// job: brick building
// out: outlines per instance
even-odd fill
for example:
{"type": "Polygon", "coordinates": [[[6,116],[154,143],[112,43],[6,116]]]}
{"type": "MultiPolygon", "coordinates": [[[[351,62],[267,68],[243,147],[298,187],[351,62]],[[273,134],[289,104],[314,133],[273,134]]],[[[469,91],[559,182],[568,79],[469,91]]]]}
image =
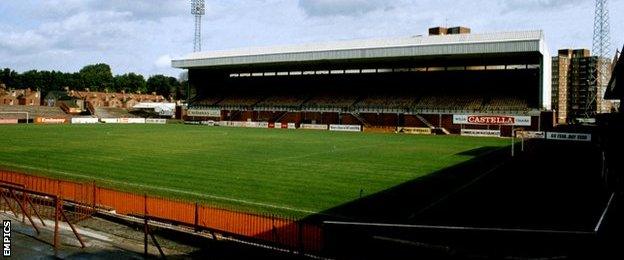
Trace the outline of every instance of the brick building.
{"type": "Polygon", "coordinates": [[[124,108],[129,109],[135,105],[142,102],[164,102],[167,100],[161,95],[156,95],[156,93],[148,94],[127,93],[123,92],[119,93],[95,92],[87,91],[69,91],[69,96],[73,98],[82,100],[94,107],[124,108]]]}
{"type": "Polygon", "coordinates": [[[0,105],[15,105],[36,106],[40,106],[41,96],[39,91],[34,91],[30,89],[8,89],[4,84],[0,84],[0,105]]]}

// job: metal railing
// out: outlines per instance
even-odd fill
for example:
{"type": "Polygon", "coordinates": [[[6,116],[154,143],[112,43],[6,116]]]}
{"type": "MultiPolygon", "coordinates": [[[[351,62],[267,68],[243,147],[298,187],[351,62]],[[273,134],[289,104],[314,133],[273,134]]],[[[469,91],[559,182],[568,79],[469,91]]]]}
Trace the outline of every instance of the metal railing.
{"type": "Polygon", "coordinates": [[[20,189],[45,197],[58,197],[60,201],[65,201],[73,206],[73,211],[78,218],[90,216],[94,210],[103,210],[129,216],[148,216],[150,220],[177,224],[200,230],[206,230],[226,235],[234,238],[272,246],[302,253],[315,253],[320,252],[323,246],[322,231],[320,224],[303,222],[293,217],[284,217],[271,214],[259,214],[227,209],[220,207],[197,203],[169,199],[126,192],[99,186],[92,182],[81,183],[0,170],[0,181],[21,185],[20,189]]]}

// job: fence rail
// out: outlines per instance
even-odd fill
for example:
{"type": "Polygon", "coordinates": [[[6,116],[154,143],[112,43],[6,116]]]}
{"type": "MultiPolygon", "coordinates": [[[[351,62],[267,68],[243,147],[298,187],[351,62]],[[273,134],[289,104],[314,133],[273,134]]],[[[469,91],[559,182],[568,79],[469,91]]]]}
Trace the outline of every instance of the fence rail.
{"type": "Polygon", "coordinates": [[[265,214],[255,214],[225,209],[213,206],[136,194],[98,186],[93,182],[75,182],[0,170],[0,181],[21,185],[26,189],[54,196],[58,196],[77,205],[77,210],[82,210],[84,215],[89,214],[89,210],[96,208],[109,210],[122,215],[142,215],[146,214],[151,218],[167,221],[201,229],[206,229],[240,237],[247,238],[304,253],[319,253],[323,248],[322,230],[319,224],[301,222],[293,218],[286,218],[265,214]]]}

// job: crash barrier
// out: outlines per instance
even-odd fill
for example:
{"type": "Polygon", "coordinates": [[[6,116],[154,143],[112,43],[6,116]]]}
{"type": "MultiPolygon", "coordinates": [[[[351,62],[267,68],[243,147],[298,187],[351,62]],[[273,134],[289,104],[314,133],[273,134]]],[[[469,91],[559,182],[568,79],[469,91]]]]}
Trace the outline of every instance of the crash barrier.
{"type": "MultiPolygon", "coordinates": [[[[249,239],[253,242],[266,244],[299,252],[316,253],[322,249],[322,231],[320,225],[313,223],[305,223],[293,217],[286,217],[275,214],[258,214],[243,212],[205,204],[187,202],[127,192],[99,186],[94,183],[73,182],[7,171],[0,171],[0,181],[21,185],[26,189],[48,196],[57,196],[64,200],[81,206],[76,208],[85,211],[95,208],[101,210],[113,211],[118,214],[142,216],[146,213],[150,219],[184,225],[198,229],[203,229],[243,239],[249,239]]],[[[90,216],[83,213],[82,216],[90,216]]]]}

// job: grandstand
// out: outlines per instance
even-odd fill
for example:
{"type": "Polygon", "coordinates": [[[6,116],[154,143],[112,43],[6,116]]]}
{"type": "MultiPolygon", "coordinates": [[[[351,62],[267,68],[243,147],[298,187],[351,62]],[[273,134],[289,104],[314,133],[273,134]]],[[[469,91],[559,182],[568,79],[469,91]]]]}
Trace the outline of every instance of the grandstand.
{"type": "MultiPolygon", "coordinates": [[[[198,93],[189,104],[189,108],[221,110],[221,120],[246,121],[263,121],[286,123],[356,124],[369,128],[385,128],[392,130],[402,127],[426,127],[436,129],[443,133],[459,134],[463,128],[484,129],[485,126],[458,123],[453,121],[453,115],[530,117],[531,125],[525,129],[540,130],[549,125],[551,104],[550,56],[541,31],[508,32],[469,34],[469,30],[458,34],[419,36],[393,39],[363,40],[344,42],[194,53],[183,59],[173,61],[173,67],[189,69],[189,83],[198,93]]],[[[503,135],[511,134],[511,126],[487,126],[488,129],[500,130],[503,135]]],[[[197,121],[203,118],[193,117],[197,121]]]]}

